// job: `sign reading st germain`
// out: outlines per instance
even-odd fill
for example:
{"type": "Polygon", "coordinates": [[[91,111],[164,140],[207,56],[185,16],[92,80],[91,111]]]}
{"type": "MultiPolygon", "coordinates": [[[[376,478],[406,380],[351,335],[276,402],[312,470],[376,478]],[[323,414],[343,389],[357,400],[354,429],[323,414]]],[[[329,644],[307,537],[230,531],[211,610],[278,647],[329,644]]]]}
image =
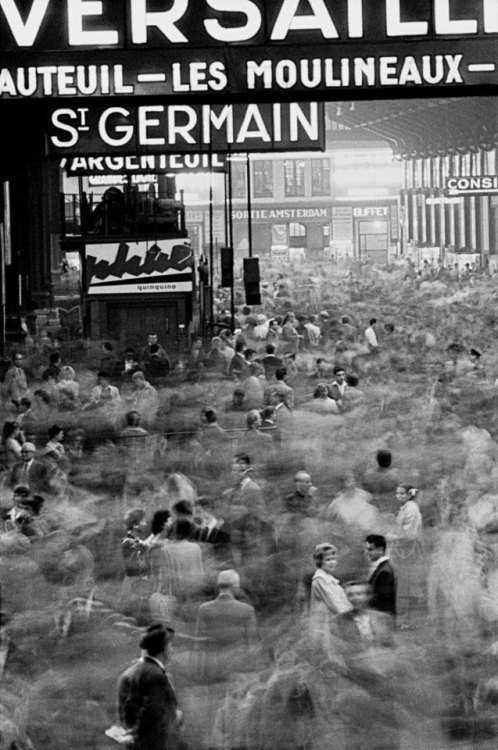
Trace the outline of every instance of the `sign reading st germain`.
{"type": "Polygon", "coordinates": [[[283,150],[323,150],[325,142],[324,104],[320,103],[280,103],[205,105],[166,105],[161,103],[148,105],[73,107],[59,107],[52,112],[47,127],[47,152],[58,154],[94,154],[115,152],[136,154],[157,152],[166,149],[178,152],[209,152],[283,150]]]}
{"type": "Polygon", "coordinates": [[[119,96],[175,96],[178,100],[200,95],[223,101],[235,95],[258,102],[271,95],[274,101],[319,100],[351,90],[368,95],[372,90],[399,89],[432,90],[497,85],[498,47],[498,0],[0,0],[0,95],[1,99],[119,96]]]}

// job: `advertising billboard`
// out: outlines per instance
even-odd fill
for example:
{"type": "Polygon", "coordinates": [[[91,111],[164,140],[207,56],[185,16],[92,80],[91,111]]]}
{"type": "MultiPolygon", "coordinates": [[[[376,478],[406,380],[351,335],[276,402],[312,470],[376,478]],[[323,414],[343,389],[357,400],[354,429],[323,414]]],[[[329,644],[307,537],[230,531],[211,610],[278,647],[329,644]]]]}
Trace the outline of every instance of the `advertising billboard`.
{"type": "Polygon", "coordinates": [[[157,239],[153,241],[95,243],[86,245],[85,250],[87,289],[88,295],[142,294],[181,292],[191,292],[193,287],[192,283],[193,269],[193,252],[189,239],[157,239]]]}

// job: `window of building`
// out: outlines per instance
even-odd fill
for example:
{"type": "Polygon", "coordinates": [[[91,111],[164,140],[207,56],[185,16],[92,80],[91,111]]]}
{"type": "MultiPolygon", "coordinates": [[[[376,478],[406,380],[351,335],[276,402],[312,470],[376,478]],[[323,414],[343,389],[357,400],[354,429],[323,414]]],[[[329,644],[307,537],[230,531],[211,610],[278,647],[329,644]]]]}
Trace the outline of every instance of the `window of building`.
{"type": "Polygon", "coordinates": [[[296,197],[305,195],[305,160],[292,159],[292,160],[284,160],[284,171],[285,193],[285,197],[296,197]]]}
{"type": "Polygon", "coordinates": [[[330,165],[330,160],[327,158],[318,158],[311,161],[311,173],[312,195],[315,196],[327,196],[331,194],[330,165]]]}
{"type": "Polygon", "coordinates": [[[291,247],[304,247],[306,244],[306,238],[307,232],[306,227],[303,223],[293,222],[289,224],[289,243],[291,247]]]}
{"type": "Polygon", "coordinates": [[[232,172],[232,195],[234,199],[246,199],[247,195],[247,183],[246,164],[238,161],[234,161],[231,166],[232,172]]]}
{"type": "Polygon", "coordinates": [[[273,197],[273,162],[270,160],[255,160],[253,163],[253,193],[255,198],[273,197]]]}

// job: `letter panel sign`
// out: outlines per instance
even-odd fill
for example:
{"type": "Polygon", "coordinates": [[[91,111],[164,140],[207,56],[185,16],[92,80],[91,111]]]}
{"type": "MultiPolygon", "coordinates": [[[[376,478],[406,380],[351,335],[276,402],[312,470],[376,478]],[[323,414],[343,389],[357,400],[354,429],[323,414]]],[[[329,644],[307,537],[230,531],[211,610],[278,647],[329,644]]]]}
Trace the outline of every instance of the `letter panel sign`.
{"type": "Polygon", "coordinates": [[[449,196],[480,195],[494,195],[498,194],[498,176],[493,175],[481,176],[464,176],[447,178],[446,183],[447,192],[449,196]]]}
{"type": "Polygon", "coordinates": [[[87,284],[87,294],[93,296],[101,295],[192,292],[193,253],[190,241],[182,239],[159,239],[152,242],[143,241],[135,243],[120,242],[87,244],[85,249],[87,284]]]}
{"type": "Polygon", "coordinates": [[[60,107],[51,112],[47,129],[47,154],[53,154],[135,154],[168,151],[179,154],[185,152],[259,152],[271,150],[323,150],[325,143],[324,104],[320,103],[279,103],[207,105],[168,105],[161,103],[142,105],[129,104],[116,106],[60,107]]]}
{"type": "Polygon", "coordinates": [[[406,89],[439,93],[449,87],[497,86],[498,9],[496,0],[167,0],[0,0],[0,99],[44,98],[82,98],[106,96],[176,96],[179,100],[193,97],[226,101],[235,95],[246,101],[281,100],[346,98],[349,90],[369,98],[372,91],[406,89]]]}

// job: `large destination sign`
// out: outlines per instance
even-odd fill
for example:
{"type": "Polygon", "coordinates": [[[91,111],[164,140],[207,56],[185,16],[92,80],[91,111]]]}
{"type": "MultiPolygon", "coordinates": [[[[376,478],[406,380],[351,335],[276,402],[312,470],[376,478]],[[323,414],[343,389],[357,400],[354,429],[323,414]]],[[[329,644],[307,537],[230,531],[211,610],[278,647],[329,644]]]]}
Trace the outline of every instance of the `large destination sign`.
{"type": "Polygon", "coordinates": [[[0,98],[9,99],[37,97],[142,96],[174,95],[179,98],[210,96],[210,101],[235,95],[256,101],[272,95],[282,101],[292,99],[322,99],[351,90],[369,93],[373,90],[454,88],[497,84],[498,0],[0,0],[0,98]]]}
{"type": "Polygon", "coordinates": [[[227,168],[227,160],[222,154],[174,154],[164,153],[139,156],[135,155],[119,156],[93,156],[83,155],[61,160],[60,168],[65,169],[68,176],[101,175],[132,175],[162,173],[173,174],[181,172],[225,172],[227,168]]]}
{"type": "Polygon", "coordinates": [[[156,153],[164,149],[179,153],[192,151],[205,152],[288,150],[324,149],[325,142],[324,103],[264,103],[260,104],[192,105],[168,105],[164,104],[96,107],[61,107],[51,113],[47,137],[47,153],[64,153],[109,154],[114,150],[118,153],[156,153]]]}

